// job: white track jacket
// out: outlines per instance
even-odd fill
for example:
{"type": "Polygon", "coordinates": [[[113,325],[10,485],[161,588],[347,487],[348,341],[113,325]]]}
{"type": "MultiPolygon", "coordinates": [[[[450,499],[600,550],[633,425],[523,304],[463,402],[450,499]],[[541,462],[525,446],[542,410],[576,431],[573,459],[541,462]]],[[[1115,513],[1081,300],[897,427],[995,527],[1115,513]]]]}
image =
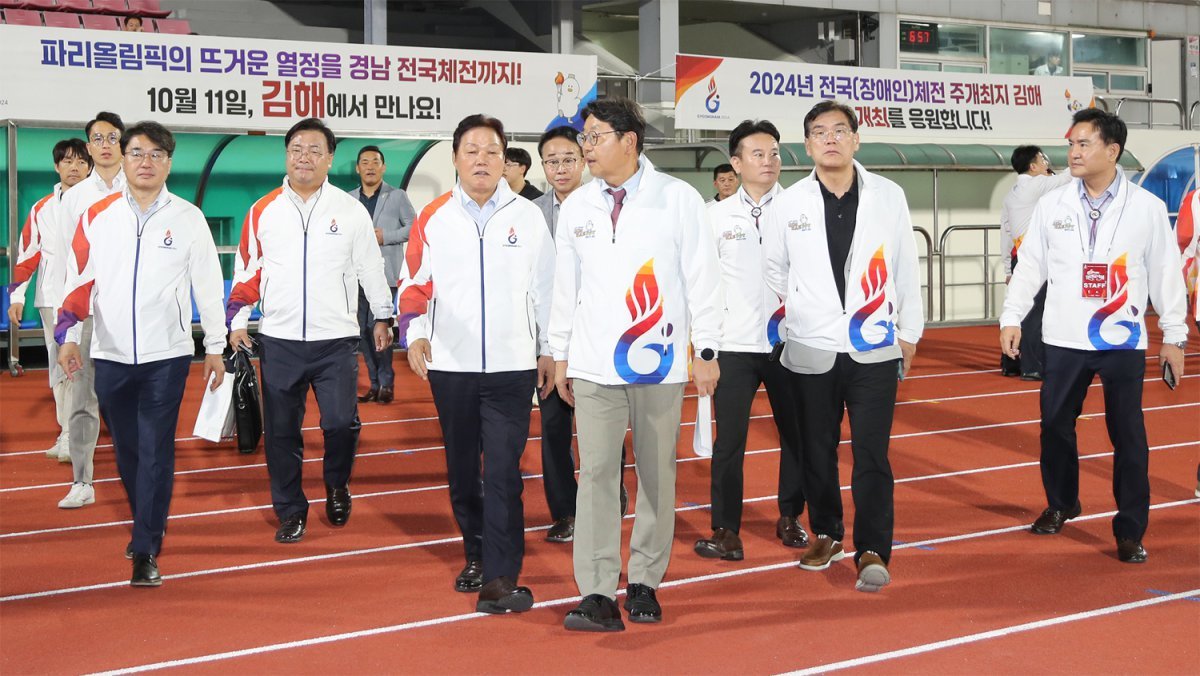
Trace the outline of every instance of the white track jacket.
{"type": "Polygon", "coordinates": [[[36,202],[31,209],[18,241],[16,266],[13,273],[12,282],[9,286],[10,298],[13,303],[24,303],[29,283],[34,274],[38,274],[39,281],[35,290],[34,307],[41,308],[57,307],[47,299],[61,300],[65,265],[62,239],[58,234],[56,211],[62,195],[62,184],[57,182],[52,192],[36,202]]]}
{"type": "Polygon", "coordinates": [[[783,191],[777,183],[762,199],[763,205],[756,224],[749,195],[741,188],[731,197],[708,205],[708,213],[717,246],[724,292],[723,333],[720,351],[762,353],[770,352],[773,345],[782,340],[781,332],[785,309],[783,301],[765,282],[765,257],[762,234],[775,198],[783,191]]]}
{"type": "Polygon", "coordinates": [[[1079,178],[1047,194],[1036,206],[1007,292],[999,326],[1019,326],[1042,283],[1048,284],[1042,333],[1045,344],[1080,350],[1146,349],[1145,314],[1148,296],[1158,314],[1165,342],[1186,341],[1186,300],[1180,253],[1162,201],[1151,193],[1131,183],[1122,173],[1116,197],[1106,206],[1099,221],[1094,254],[1088,259],[1089,222],[1081,204],[1079,178]],[[1082,298],[1084,263],[1107,264],[1107,298],[1082,298]]]}
{"type": "Polygon", "coordinates": [[[567,376],[605,385],[680,383],[688,381],[688,341],[697,350],[720,348],[723,300],[716,246],[702,196],[686,183],[657,171],[643,155],[639,160],[644,171],[636,192],[627,195],[616,226],[602,192],[608,185],[598,178],[572,193],[561,206],[556,236],[557,254],[553,306],[550,324],[550,347],[556,361],[568,361],[567,376]]]}
{"type": "Polygon", "coordinates": [[[414,224],[406,253],[405,269],[412,274],[401,281],[399,295],[400,325],[407,323],[407,345],[423,338],[431,342],[430,370],[487,373],[535,369],[538,356],[549,355],[547,331],[552,293],[555,251],[541,208],[515,194],[503,180],[497,185],[497,207],[481,228],[464,207],[461,184],[434,200],[424,209],[414,224]]]}
{"type": "Polygon", "coordinates": [[[390,288],[384,276],[384,264],[370,215],[358,200],[327,182],[305,202],[291,189],[285,177],[283,185],[256,201],[245,218],[239,248],[235,257],[234,282],[225,314],[232,330],[246,329],[253,304],[258,303],[262,317],[258,332],[274,338],[298,341],[328,340],[360,335],[357,318],[358,288],[361,284],[375,318],[386,319],[395,316],[390,288]]]}
{"type": "Polygon", "coordinates": [[[786,299],[786,321],[787,339],[818,350],[850,354],[857,361],[881,361],[902,356],[896,339],[916,344],[923,333],[924,322],[916,246],[905,193],[896,183],[869,172],[856,161],[859,198],[855,230],[845,270],[831,270],[825,219],[825,206],[815,171],[777,196],[764,238],[767,254],[767,285],[786,299]],[[840,301],[833,274],[845,275],[845,303],[840,301]]]}
{"type": "Polygon", "coordinates": [[[206,220],[198,208],[164,188],[158,199],[160,206],[140,225],[127,191],[115,193],[90,206],[83,215],[67,256],[67,294],[60,310],[54,337],[59,343],[80,341],[83,320],[94,315],[91,357],[127,364],[140,364],[193,354],[191,299],[193,295],[200,314],[206,354],[221,354],[227,338],[221,310],[224,286],[216,249],[206,220]]]}

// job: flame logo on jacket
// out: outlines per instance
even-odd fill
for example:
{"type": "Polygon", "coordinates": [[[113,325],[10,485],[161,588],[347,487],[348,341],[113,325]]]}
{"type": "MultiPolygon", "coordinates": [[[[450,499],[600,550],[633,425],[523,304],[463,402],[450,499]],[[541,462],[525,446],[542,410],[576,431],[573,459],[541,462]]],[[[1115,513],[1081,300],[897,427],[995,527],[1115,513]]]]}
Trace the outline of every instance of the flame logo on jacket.
{"type": "Polygon", "coordinates": [[[626,382],[632,384],[657,384],[663,381],[672,368],[674,356],[674,346],[668,342],[674,328],[669,322],[659,330],[665,343],[646,343],[639,349],[655,353],[658,358],[657,368],[645,373],[636,370],[629,364],[629,356],[635,342],[650,332],[663,318],[663,305],[653,269],[653,259],[649,259],[636,273],[632,285],[626,295],[626,302],[634,324],[619,338],[614,354],[614,362],[618,375],[626,382]]]}
{"type": "Polygon", "coordinates": [[[880,246],[874,254],[861,279],[861,285],[867,302],[852,315],[849,324],[849,336],[852,346],[858,351],[868,351],[894,344],[894,322],[889,319],[893,310],[889,301],[885,320],[876,321],[873,325],[885,328],[885,334],[879,342],[873,343],[867,341],[863,335],[864,324],[884,304],[887,272],[883,246],[880,246]]]}
{"type": "MultiPolygon", "coordinates": [[[[1108,285],[1108,295],[1110,300],[1093,315],[1088,326],[1088,336],[1091,343],[1097,350],[1126,349],[1135,349],[1140,341],[1141,327],[1138,321],[1125,320],[1114,322],[1117,326],[1125,327],[1130,334],[1123,343],[1110,343],[1105,340],[1101,332],[1104,322],[1115,313],[1126,305],[1129,295],[1127,265],[1127,254],[1123,253],[1111,264],[1108,285]]],[[[1130,305],[1130,312],[1135,318],[1138,314],[1138,309],[1130,305]]]]}
{"type": "Polygon", "coordinates": [[[170,229],[167,229],[164,237],[163,242],[164,246],[170,247],[173,243],[173,237],[170,229]]]}
{"type": "Polygon", "coordinates": [[[769,344],[773,346],[781,342],[780,327],[785,317],[785,306],[781,305],[771,316],[767,325],[767,335],[769,344]]]}

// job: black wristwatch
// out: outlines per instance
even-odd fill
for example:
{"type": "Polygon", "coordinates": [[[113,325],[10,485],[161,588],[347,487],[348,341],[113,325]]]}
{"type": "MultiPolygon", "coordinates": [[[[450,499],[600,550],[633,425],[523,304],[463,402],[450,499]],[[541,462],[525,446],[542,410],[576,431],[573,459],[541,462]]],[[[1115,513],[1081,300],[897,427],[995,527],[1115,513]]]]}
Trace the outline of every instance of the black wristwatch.
{"type": "Polygon", "coordinates": [[[714,361],[718,355],[718,351],[714,349],[710,348],[705,348],[700,350],[698,355],[701,360],[708,362],[714,361]]]}
{"type": "Polygon", "coordinates": [[[385,319],[376,319],[374,323],[382,323],[386,324],[390,328],[395,326],[395,317],[390,317],[385,319]]]}

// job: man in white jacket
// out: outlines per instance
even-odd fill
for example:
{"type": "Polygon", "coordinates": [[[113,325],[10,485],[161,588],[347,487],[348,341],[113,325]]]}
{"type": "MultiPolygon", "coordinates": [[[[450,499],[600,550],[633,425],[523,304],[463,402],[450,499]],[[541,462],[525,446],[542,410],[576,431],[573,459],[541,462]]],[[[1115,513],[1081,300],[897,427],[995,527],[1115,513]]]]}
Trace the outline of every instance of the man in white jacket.
{"type": "Polygon", "coordinates": [[[666,573],[674,531],[676,455],[683,391],[688,378],[688,341],[695,348],[694,377],[699,395],[711,394],[718,380],[717,352],[721,336],[721,284],[715,244],[700,194],[685,183],[657,171],[642,154],[646,123],[637,104],[621,97],[594,101],[583,111],[584,127],[580,140],[593,181],[573,193],[561,207],[556,237],[557,255],[550,342],[556,363],[556,381],[560,396],[576,407],[580,468],[574,547],[574,577],[584,599],[563,621],[568,630],[621,631],[624,627],[615,599],[621,571],[620,450],[627,428],[631,423],[638,480],[636,515],[631,539],[626,607],[633,622],[660,622],[663,615],[655,594],[666,573]]]}
{"type": "Polygon", "coordinates": [[[284,137],[287,173],[282,186],[256,201],[247,214],[235,263],[234,281],[225,315],[231,326],[230,342],[234,349],[252,347],[247,327],[252,306],[258,302],[262,316],[259,329],[264,415],[264,443],[274,509],[281,522],[274,539],[282,544],[300,542],[306,531],[309,503],[302,489],[303,445],[302,427],[308,390],[314,389],[324,438],[325,513],[331,525],[341,527],[349,520],[351,509],[350,479],[360,427],[357,411],[358,288],[360,284],[372,308],[376,350],[383,351],[390,343],[394,309],[371,216],[358,200],[329,183],[327,179],[336,148],[336,136],[320,119],[308,118],[296,123],[284,137]]]}
{"type": "MultiPolygon", "coordinates": [[[[71,509],[94,503],[95,497],[93,482],[93,458],[100,425],[97,397],[94,386],[94,371],[90,362],[93,326],[90,318],[83,321],[80,337],[82,368],[78,376],[69,382],[66,389],[68,436],[67,442],[72,466],[73,482],[70,491],[58,504],[60,508],[71,509]]],[[[69,246],[85,211],[100,199],[121,192],[126,186],[120,143],[125,127],[120,117],[112,112],[101,112],[85,126],[89,152],[95,165],[92,173],[63,196],[56,211],[58,234],[65,246],[69,246]]],[[[64,265],[50,271],[55,275],[54,285],[58,287],[64,284],[68,273],[64,265]]],[[[47,300],[60,308],[66,290],[60,287],[57,297],[47,300]]]]}
{"type": "Polygon", "coordinates": [[[1041,397],[1041,473],[1048,506],[1030,528],[1034,534],[1058,534],[1066,521],[1081,515],[1076,422],[1091,383],[1098,374],[1103,386],[1107,429],[1114,449],[1113,490],[1118,510],[1111,523],[1120,562],[1143,563],[1148,558],[1142,542],[1149,516],[1148,441],[1141,407],[1147,340],[1145,321],[1148,299],[1158,313],[1163,338],[1159,362],[1182,378],[1187,332],[1181,258],[1162,200],[1129,181],[1118,165],[1127,138],[1126,124],[1116,116],[1094,108],[1077,111],[1068,137],[1070,169],[1074,181],[1046,195],[1035,207],[1000,317],[1002,350],[1012,358],[1020,356],[1021,323],[1042,283],[1048,283],[1042,336],[1046,344],[1046,362],[1041,397]]]}
{"type": "MultiPolygon", "coordinates": [[[[1015,148],[1009,160],[1018,178],[1003,202],[1000,214],[1001,246],[1005,269],[1005,283],[1009,282],[1018,257],[1018,250],[1029,226],[1030,217],[1039,199],[1047,193],[1071,180],[1070,173],[1055,175],[1048,159],[1038,146],[1025,145],[1015,148]]],[[[1001,354],[1001,374],[1006,377],[1020,376],[1022,380],[1040,381],[1044,354],[1041,332],[1041,323],[1045,298],[1045,287],[1035,297],[1035,304],[1022,323],[1021,359],[1013,360],[1005,354],[1001,354]]]]}
{"type": "Polygon", "coordinates": [[[852,491],[855,507],[853,537],[858,573],[856,589],[873,593],[890,581],[889,565],[894,521],[893,478],[887,454],[899,379],[908,371],[924,326],[916,250],[906,197],[897,184],[869,172],[853,159],[859,143],[857,118],[851,108],[835,101],[822,101],[805,116],[805,147],[815,166],[815,172],[777,196],[765,239],[768,285],[786,300],[787,340],[781,363],[791,371],[800,411],[805,490],[814,541],[800,563],[802,570],[823,570],[843,557],[844,526],[837,457],[843,411],[849,411],[853,460],[852,491]]]}
{"type": "Polygon", "coordinates": [[[770,121],[745,120],[730,133],[729,144],[732,165],[740,177],[740,188],[730,197],[708,205],[713,240],[717,243],[725,295],[724,328],[718,361],[723,375],[712,399],[717,427],[711,464],[712,536],[695,542],[694,551],[702,557],[738,561],[745,557],[740,535],[743,501],[743,469],[751,407],[761,384],[765,386],[780,441],[780,463],[777,500],[780,516],[776,524],[776,535],[786,547],[805,548],[810,540],[798,520],[804,506],[799,427],[790,379],[773,349],[782,343],[781,332],[785,308],[780,296],[767,286],[764,271],[765,260],[762,231],[781,189],[778,183],[780,169],[779,132],[770,121]]]}
{"type": "Polygon", "coordinates": [[[434,200],[418,217],[405,258],[411,277],[402,281],[400,308],[408,327],[408,359],[413,371],[430,383],[445,441],[449,489],[454,515],[463,537],[466,565],[454,582],[457,592],[478,592],[476,611],[497,614],[528,611],[534,602],[531,590],[517,585],[524,555],[523,481],[519,465],[528,436],[533,390],[544,388],[554,375],[546,334],[553,281],[554,247],[539,207],[513,192],[503,177],[506,142],[501,121],[484,115],[470,115],[460,122],[453,136],[453,160],[459,179],[454,189],[434,200]]]}
{"type": "Polygon", "coordinates": [[[54,168],[60,179],[51,193],[36,202],[31,209],[18,243],[17,260],[9,290],[11,302],[8,312],[9,321],[17,325],[21,321],[28,287],[35,272],[38,280],[34,295],[34,305],[38,311],[48,352],[48,373],[60,432],[54,445],[45,452],[47,456],[63,462],[70,462],[67,392],[70,383],[57,363],[57,344],[54,339],[55,313],[62,300],[67,242],[60,234],[57,219],[57,209],[66,192],[88,176],[93,164],[84,141],[76,138],[59,141],[53,149],[54,168]]]}
{"type": "Polygon", "coordinates": [[[203,380],[215,390],[225,376],[222,354],[226,336],[222,315],[223,280],[217,253],[206,219],[197,207],[166,190],[175,144],[172,133],[155,122],[142,122],[128,129],[119,141],[128,187],[90,206],[82,218],[68,254],[66,292],[54,335],[61,345],[57,361],[70,378],[78,377],[85,363],[79,348],[85,318],[96,317],[91,354],[100,409],[113,439],[118,469],[133,515],[132,538],[125,553],[133,562],[131,586],[161,586],[157,560],[165,530],[174,481],[175,437],[179,411],[194,349],[191,326],[191,301],[194,297],[204,332],[203,380]]]}

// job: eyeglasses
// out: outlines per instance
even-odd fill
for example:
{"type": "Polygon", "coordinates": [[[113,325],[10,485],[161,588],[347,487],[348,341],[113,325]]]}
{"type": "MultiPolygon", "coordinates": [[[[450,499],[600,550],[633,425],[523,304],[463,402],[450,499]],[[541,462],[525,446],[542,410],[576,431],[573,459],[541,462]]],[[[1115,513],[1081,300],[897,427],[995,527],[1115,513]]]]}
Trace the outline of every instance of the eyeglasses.
{"type": "Polygon", "coordinates": [[[125,154],[126,157],[132,160],[136,163],[141,163],[144,159],[149,158],[153,164],[160,164],[169,158],[170,154],[162,150],[153,150],[148,152],[138,148],[128,150],[125,154]]]}
{"type": "Polygon", "coordinates": [[[832,130],[824,129],[818,129],[810,131],[809,136],[818,142],[824,142],[831,138],[836,142],[840,142],[855,132],[845,127],[840,127],[832,130]]]}
{"type": "Polygon", "coordinates": [[[557,171],[560,167],[569,171],[575,167],[579,160],[579,158],[573,157],[568,157],[560,160],[558,159],[543,160],[543,165],[552,172],[557,171]]]}
{"type": "Polygon", "coordinates": [[[107,136],[97,133],[92,135],[90,139],[92,143],[98,146],[102,146],[106,143],[109,145],[118,145],[121,137],[119,132],[110,132],[107,136]]]}
{"type": "Polygon", "coordinates": [[[506,161],[505,163],[505,167],[509,168],[513,168],[517,167],[522,166],[519,162],[510,161],[506,161]]]}
{"type": "Polygon", "coordinates": [[[607,134],[618,134],[625,133],[618,130],[610,130],[608,131],[598,132],[594,131],[578,134],[576,138],[578,142],[581,146],[587,143],[596,146],[601,136],[607,134]]]}
{"type": "Polygon", "coordinates": [[[295,161],[304,157],[309,157],[317,161],[325,156],[325,152],[317,147],[313,146],[307,148],[303,148],[298,146],[292,146],[286,151],[289,157],[295,161]]]}

